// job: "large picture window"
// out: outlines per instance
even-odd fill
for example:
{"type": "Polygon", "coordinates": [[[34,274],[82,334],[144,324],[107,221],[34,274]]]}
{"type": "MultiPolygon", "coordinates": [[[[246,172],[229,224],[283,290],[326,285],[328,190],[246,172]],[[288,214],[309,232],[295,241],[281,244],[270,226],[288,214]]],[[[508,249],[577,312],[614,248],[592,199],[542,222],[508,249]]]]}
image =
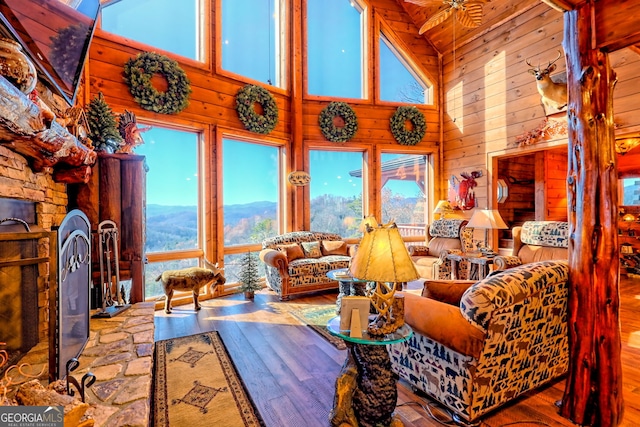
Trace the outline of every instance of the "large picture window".
{"type": "Polygon", "coordinates": [[[398,226],[403,236],[424,235],[428,216],[427,192],[426,156],[410,154],[382,153],[381,158],[381,193],[382,223],[394,221],[398,226]]]}
{"type": "MultiPolygon", "coordinates": [[[[222,165],[223,169],[223,217],[225,254],[224,259],[225,274],[229,283],[236,281],[241,267],[240,262],[244,254],[249,251],[257,251],[261,242],[266,238],[278,235],[281,229],[281,166],[281,147],[226,138],[223,141],[222,165]]],[[[263,274],[262,264],[259,271],[263,274]]]]}
{"type": "Polygon", "coordinates": [[[285,87],[285,80],[283,74],[282,59],[287,55],[283,54],[286,48],[283,27],[285,12],[284,2],[280,0],[221,0],[222,16],[222,39],[221,44],[223,69],[263,83],[279,87],[285,87]]]}
{"type": "Polygon", "coordinates": [[[136,154],[143,155],[148,168],[146,176],[146,251],[149,261],[145,269],[145,297],[150,298],[163,294],[161,285],[154,279],[166,269],[176,269],[198,265],[198,258],[194,258],[194,254],[201,255],[201,244],[199,220],[199,176],[198,163],[200,134],[193,132],[188,132],[159,127],[154,127],[143,135],[146,143],[136,148],[136,154]]]}
{"type": "Polygon", "coordinates": [[[364,72],[366,70],[364,41],[366,41],[364,8],[355,0],[307,0],[307,90],[308,94],[330,97],[354,98],[359,99],[366,98],[364,72]]]}
{"type": "Polygon", "coordinates": [[[358,229],[363,217],[363,185],[361,172],[363,168],[363,152],[356,152],[309,150],[309,171],[312,178],[310,184],[311,206],[311,230],[336,233],[346,238],[359,236],[358,229]]]}
{"type": "Polygon", "coordinates": [[[102,12],[101,26],[103,30],[182,56],[201,61],[203,49],[201,45],[202,17],[202,0],[121,0],[103,7],[102,12]]]}

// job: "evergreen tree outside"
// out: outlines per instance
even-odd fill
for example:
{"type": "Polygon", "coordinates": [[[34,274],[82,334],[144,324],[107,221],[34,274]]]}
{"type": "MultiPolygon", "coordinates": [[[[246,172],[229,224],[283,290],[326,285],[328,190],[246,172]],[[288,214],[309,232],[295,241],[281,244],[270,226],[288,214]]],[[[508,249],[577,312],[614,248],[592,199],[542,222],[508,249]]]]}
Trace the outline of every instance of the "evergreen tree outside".
{"type": "Polygon", "coordinates": [[[263,287],[260,282],[260,276],[258,270],[258,259],[256,254],[248,251],[242,258],[240,263],[241,267],[238,276],[240,286],[239,289],[242,292],[254,292],[259,290],[263,287]]]}
{"type": "Polygon", "coordinates": [[[92,99],[88,107],[87,118],[89,125],[89,136],[92,141],[96,151],[103,151],[111,153],[116,152],[123,142],[122,136],[120,134],[114,114],[104,99],[102,92],[92,99]]]}

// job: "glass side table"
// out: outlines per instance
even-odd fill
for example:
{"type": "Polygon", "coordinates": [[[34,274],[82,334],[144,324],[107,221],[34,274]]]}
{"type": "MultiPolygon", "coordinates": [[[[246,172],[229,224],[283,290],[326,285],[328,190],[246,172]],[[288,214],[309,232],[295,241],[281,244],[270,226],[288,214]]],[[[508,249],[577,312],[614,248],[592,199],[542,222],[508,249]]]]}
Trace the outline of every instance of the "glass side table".
{"type": "Polygon", "coordinates": [[[405,324],[395,332],[382,336],[372,336],[363,331],[362,338],[351,337],[348,331],[340,331],[340,317],[333,317],[327,324],[328,331],[333,335],[341,338],[346,342],[348,353],[335,386],[334,406],[330,414],[330,421],[332,426],[339,426],[348,425],[354,427],[365,425],[371,425],[390,426],[393,420],[394,426],[399,426],[403,425],[399,417],[393,415],[397,402],[397,374],[392,371],[390,358],[385,345],[399,343],[407,340],[413,335],[413,331],[409,325],[405,324]]]}

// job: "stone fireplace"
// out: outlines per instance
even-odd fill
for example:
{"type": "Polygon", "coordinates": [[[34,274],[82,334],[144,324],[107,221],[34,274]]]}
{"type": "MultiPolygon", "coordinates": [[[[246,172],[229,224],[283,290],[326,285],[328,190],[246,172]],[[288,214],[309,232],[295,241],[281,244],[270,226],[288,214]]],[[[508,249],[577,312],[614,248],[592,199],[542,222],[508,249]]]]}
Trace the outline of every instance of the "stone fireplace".
{"type": "Polygon", "coordinates": [[[7,342],[6,346],[0,348],[9,351],[14,362],[19,360],[30,348],[39,344],[47,349],[49,341],[51,304],[55,304],[50,299],[50,242],[49,235],[53,225],[60,224],[67,212],[67,203],[66,185],[54,182],[51,174],[46,171],[34,173],[25,158],[3,146],[0,146],[0,219],[14,217],[24,220],[32,230],[28,233],[21,223],[14,221],[6,221],[0,225],[0,267],[0,302],[11,309],[3,310],[0,331],[0,342],[7,342]],[[17,241],[7,237],[21,236],[17,241]],[[10,332],[8,322],[13,327],[10,332]]]}

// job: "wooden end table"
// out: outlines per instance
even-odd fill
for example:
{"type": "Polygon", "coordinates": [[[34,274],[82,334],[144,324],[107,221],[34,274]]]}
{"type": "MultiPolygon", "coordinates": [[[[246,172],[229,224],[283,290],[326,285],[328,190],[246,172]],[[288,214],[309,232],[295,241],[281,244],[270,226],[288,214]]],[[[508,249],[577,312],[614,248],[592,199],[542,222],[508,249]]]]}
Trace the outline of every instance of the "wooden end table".
{"type": "Polygon", "coordinates": [[[335,427],[348,425],[354,427],[365,425],[376,426],[390,426],[393,420],[395,426],[403,425],[399,417],[393,415],[397,402],[397,385],[398,375],[393,372],[389,355],[385,345],[398,343],[408,340],[413,334],[412,328],[406,323],[395,332],[381,336],[370,335],[365,331],[362,338],[351,337],[348,331],[340,331],[340,316],[330,319],[326,327],[332,335],[342,338],[347,345],[348,354],[340,373],[336,381],[334,402],[334,406],[330,414],[331,425],[335,427]]]}
{"type": "Polygon", "coordinates": [[[452,280],[458,280],[458,263],[462,261],[466,261],[470,263],[472,267],[476,265],[475,271],[473,271],[473,267],[469,273],[469,279],[474,280],[483,280],[489,272],[490,266],[493,265],[494,257],[488,257],[477,254],[464,253],[460,254],[451,253],[446,255],[447,260],[451,261],[452,275],[452,280]]]}

